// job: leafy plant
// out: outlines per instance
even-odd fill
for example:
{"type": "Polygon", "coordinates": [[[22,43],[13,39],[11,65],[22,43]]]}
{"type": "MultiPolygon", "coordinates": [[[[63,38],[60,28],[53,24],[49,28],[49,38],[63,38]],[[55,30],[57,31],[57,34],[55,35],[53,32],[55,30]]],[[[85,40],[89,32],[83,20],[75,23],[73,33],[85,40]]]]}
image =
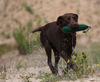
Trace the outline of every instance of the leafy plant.
{"type": "Polygon", "coordinates": [[[76,12],[78,14],[80,14],[80,3],[79,1],[76,12]]]}
{"type": "Polygon", "coordinates": [[[5,13],[3,16],[6,18],[7,16],[8,18],[8,13],[5,13]]]}
{"type": "MultiPolygon", "coordinates": [[[[16,19],[13,19],[13,20],[18,26],[17,30],[16,28],[14,32],[14,37],[18,46],[18,49],[20,53],[25,54],[31,53],[33,48],[35,47],[35,49],[37,44],[37,46],[40,45],[40,38],[39,33],[35,33],[33,38],[31,32],[33,29],[32,28],[34,23],[33,22],[32,20],[28,21],[29,22],[25,25],[22,25],[21,22],[16,19]],[[31,39],[34,38],[34,40],[31,39]]],[[[38,27],[40,27],[42,22],[42,20],[40,19],[42,19],[39,14],[36,13],[32,8],[32,6],[26,3],[23,3],[22,5],[26,10],[28,13],[29,11],[30,15],[31,13],[34,19],[36,24],[34,24],[38,27]]],[[[45,22],[47,22],[46,18],[44,21],[45,22]]]]}
{"type": "Polygon", "coordinates": [[[67,74],[64,76],[63,77],[58,75],[55,76],[55,75],[48,73],[40,72],[39,76],[36,78],[39,79],[37,78],[42,79],[41,82],[59,82],[57,81],[68,80],[66,81],[71,80],[76,80],[77,77],[76,76],[72,76],[71,74],[71,76],[68,74],[67,74]]]}
{"type": "Polygon", "coordinates": [[[36,37],[36,39],[34,40],[32,40],[31,32],[32,30],[32,21],[31,20],[26,24],[28,25],[24,26],[16,19],[13,20],[18,24],[19,27],[16,29],[15,29],[14,33],[14,37],[16,41],[17,45],[17,47],[20,53],[23,54],[27,54],[32,52],[33,47],[37,44],[37,45],[40,44],[39,33],[35,35],[36,37]]]}
{"type": "Polygon", "coordinates": [[[0,78],[2,79],[6,79],[6,72],[2,72],[1,74],[0,72],[0,78]]]}
{"type": "Polygon", "coordinates": [[[9,45],[4,44],[0,45],[0,56],[6,53],[7,52],[11,51],[13,48],[9,45]]]}
{"type": "Polygon", "coordinates": [[[29,78],[31,78],[36,75],[32,73],[27,74],[29,75],[20,75],[20,79],[21,77],[23,81],[26,82],[33,82],[29,80],[31,79],[29,78]]]}
{"type": "Polygon", "coordinates": [[[77,77],[79,78],[83,76],[84,75],[88,75],[93,72],[93,70],[91,66],[89,65],[87,57],[85,53],[83,52],[80,54],[74,53],[73,57],[73,61],[75,61],[75,63],[76,63],[78,67],[77,72],[77,77]]]}
{"type": "Polygon", "coordinates": [[[31,14],[33,14],[34,13],[32,9],[32,6],[24,2],[22,5],[26,10],[27,11],[31,14]]]}
{"type": "Polygon", "coordinates": [[[55,82],[62,79],[60,78],[62,77],[52,75],[52,74],[41,72],[37,78],[38,80],[38,78],[43,80],[40,81],[42,82],[55,82]]]}
{"type": "Polygon", "coordinates": [[[1,32],[1,35],[5,37],[7,39],[11,38],[10,37],[10,35],[5,33],[6,32],[1,32]]]}
{"type": "Polygon", "coordinates": [[[23,67],[23,65],[21,63],[21,61],[19,61],[16,65],[16,69],[19,70],[21,70],[19,69],[23,67]]]}
{"type": "MultiPolygon", "coordinates": [[[[62,77],[63,76],[57,76],[59,75],[56,76],[52,75],[52,74],[40,72],[40,75],[36,78],[39,78],[43,80],[40,82],[57,82],[63,80],[75,80],[79,78],[82,78],[84,76],[88,76],[89,74],[93,74],[95,72],[95,68],[91,68],[93,67],[90,65],[89,65],[87,56],[84,52],[80,53],[75,53],[75,51],[72,58],[73,60],[77,65],[78,67],[77,71],[73,71],[72,69],[69,70],[66,75],[62,77]]],[[[64,70],[66,66],[66,64],[64,60],[62,59],[61,58],[59,66],[60,70],[64,70]]]]}
{"type": "Polygon", "coordinates": [[[100,62],[100,46],[99,42],[97,43],[90,44],[92,45],[90,46],[88,51],[86,52],[90,53],[89,57],[90,56],[92,55],[92,59],[93,63],[97,64],[98,63],[100,62]]]}
{"type": "Polygon", "coordinates": [[[25,54],[30,53],[29,45],[28,40],[26,37],[25,32],[24,34],[25,30],[26,27],[21,27],[20,29],[16,29],[14,33],[14,37],[17,43],[19,51],[21,52],[19,53],[25,54]]]}

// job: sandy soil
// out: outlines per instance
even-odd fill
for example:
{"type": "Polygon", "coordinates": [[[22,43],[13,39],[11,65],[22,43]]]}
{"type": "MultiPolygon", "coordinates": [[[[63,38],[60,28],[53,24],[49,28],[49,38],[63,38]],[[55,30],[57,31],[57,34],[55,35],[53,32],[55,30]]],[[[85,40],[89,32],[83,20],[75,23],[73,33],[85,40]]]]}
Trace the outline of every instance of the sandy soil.
{"type": "MultiPolygon", "coordinates": [[[[39,76],[40,72],[50,73],[50,71],[47,65],[46,61],[46,57],[43,49],[39,49],[38,51],[34,51],[32,54],[25,56],[19,55],[18,51],[16,50],[8,53],[4,55],[0,58],[0,74],[1,72],[0,78],[0,82],[24,82],[22,76],[24,77],[25,76],[29,76],[29,74],[33,74],[35,76],[31,76],[33,77],[29,79],[30,81],[35,82],[39,82],[42,80],[40,79],[36,79],[37,76],[39,76]]],[[[100,72],[96,73],[94,75],[80,79],[73,81],[76,82],[100,82],[100,72]]],[[[58,81],[61,82],[74,82],[72,81],[58,81]]]]}
{"type": "MultiPolygon", "coordinates": [[[[92,26],[93,28],[88,34],[88,38],[86,39],[91,39],[89,40],[95,42],[99,40],[100,40],[100,36],[97,35],[100,33],[99,27],[100,25],[100,18],[99,20],[100,14],[100,10],[99,12],[100,5],[100,1],[98,0],[76,0],[78,1],[74,0],[42,0],[44,1],[40,0],[16,0],[18,1],[14,0],[0,0],[0,5],[3,7],[0,7],[0,33],[1,33],[0,35],[1,39],[0,37],[0,42],[5,39],[6,39],[5,34],[7,35],[11,35],[9,36],[12,37],[14,28],[18,28],[18,25],[11,19],[16,19],[20,21],[23,24],[21,25],[26,25],[28,21],[32,20],[34,24],[33,29],[37,27],[37,25],[36,25],[34,20],[34,16],[33,16],[25,10],[25,8],[21,5],[24,3],[26,3],[32,6],[32,8],[36,14],[40,15],[42,23],[41,25],[44,25],[43,20],[44,22],[44,19],[48,20],[48,22],[54,21],[57,20],[57,17],[66,13],[78,13],[79,17],[79,23],[86,24],[92,26]]],[[[81,34],[80,32],[79,34],[81,34]]]]}
{"type": "MultiPolygon", "coordinates": [[[[49,21],[48,22],[54,21],[58,18],[57,17],[66,13],[78,13],[79,15],[79,23],[83,23],[89,25],[93,27],[88,33],[87,35],[84,35],[80,32],[78,36],[78,40],[79,39],[77,43],[81,44],[85,45],[84,44],[94,42],[100,42],[100,36],[98,36],[100,33],[100,27],[99,29],[100,23],[100,0],[0,0],[0,39],[0,45],[5,44],[12,45],[16,45],[16,43],[13,37],[13,32],[15,28],[17,28],[18,25],[12,20],[14,18],[19,20],[22,24],[22,25],[26,25],[29,20],[32,20],[34,24],[34,18],[35,17],[28,13],[22,5],[23,3],[27,3],[33,7],[31,8],[35,11],[34,12],[41,16],[42,20],[42,24],[40,25],[44,25],[44,22],[43,22],[45,18],[49,21]],[[9,39],[5,36],[10,34],[10,38],[9,39]],[[81,33],[83,35],[80,37],[81,33]]],[[[39,74],[40,71],[50,73],[50,71],[47,65],[46,56],[44,50],[40,48],[38,51],[34,51],[33,53],[26,56],[19,55],[18,51],[17,50],[7,53],[0,57],[0,82],[23,82],[23,79],[20,77],[23,76],[30,74],[30,73],[35,74],[34,77],[30,78],[30,81],[35,82],[39,82],[42,80],[40,79],[36,79],[36,78],[39,74]]],[[[100,82],[100,71],[92,76],[87,77],[89,78],[84,78],[76,80],[75,82],[100,82]]],[[[35,23],[33,27],[33,29],[37,27],[35,23]]],[[[63,82],[68,82],[66,81],[60,81],[63,82]]],[[[71,80],[70,82],[72,82],[71,80]]]]}

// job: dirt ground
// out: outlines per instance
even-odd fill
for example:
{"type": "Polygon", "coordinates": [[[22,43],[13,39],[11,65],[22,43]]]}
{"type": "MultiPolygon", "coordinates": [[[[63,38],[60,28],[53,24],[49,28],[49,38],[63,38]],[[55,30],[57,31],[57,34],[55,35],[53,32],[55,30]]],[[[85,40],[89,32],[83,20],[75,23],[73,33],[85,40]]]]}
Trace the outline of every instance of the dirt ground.
{"type": "MultiPolygon", "coordinates": [[[[98,0],[76,0],[78,1],[74,0],[37,0],[39,1],[35,0],[16,0],[18,1],[14,0],[0,0],[0,7],[1,5],[0,10],[0,33],[1,33],[0,35],[1,39],[0,37],[0,42],[1,42],[6,39],[8,39],[4,36],[6,35],[10,35],[10,38],[12,38],[13,32],[15,28],[18,28],[16,24],[13,20],[14,19],[20,20],[19,21],[23,24],[21,25],[26,25],[28,21],[32,20],[34,24],[35,21],[34,20],[34,16],[33,16],[25,10],[25,9],[22,5],[23,3],[27,3],[27,4],[31,5],[34,12],[41,16],[42,20],[41,18],[42,24],[40,25],[44,25],[43,21],[46,19],[49,22],[57,20],[57,17],[66,13],[77,13],[79,16],[79,23],[84,24],[86,24],[92,27],[92,30],[88,33],[88,37],[91,38],[91,41],[96,42],[100,39],[100,36],[96,36],[100,33],[100,27],[99,29],[100,22],[100,18],[99,20],[100,14],[100,10],[99,12],[100,5],[100,1],[98,0]]],[[[37,26],[35,23],[33,27],[33,29],[38,27],[37,26]]]]}
{"type": "MultiPolygon", "coordinates": [[[[44,19],[48,20],[48,22],[54,21],[57,20],[57,17],[66,13],[77,13],[79,16],[79,23],[82,24],[86,24],[91,26],[93,28],[86,34],[88,35],[83,35],[82,31],[81,33],[80,31],[77,36],[78,38],[77,44],[87,45],[92,42],[100,42],[100,27],[99,29],[100,23],[100,0],[0,0],[0,45],[5,44],[12,46],[16,46],[16,43],[14,39],[13,34],[14,29],[18,27],[14,21],[11,19],[17,19],[23,24],[21,25],[26,25],[28,21],[32,20],[34,24],[32,28],[34,29],[37,28],[37,27],[34,20],[34,16],[33,16],[25,10],[25,9],[22,5],[23,3],[27,3],[32,6],[32,8],[36,14],[40,15],[42,21],[41,25],[44,25],[44,19]]],[[[25,79],[24,76],[30,76],[29,80],[33,82],[39,82],[42,80],[40,79],[36,79],[36,77],[41,73],[39,72],[51,73],[47,64],[46,56],[44,50],[44,49],[39,48],[41,49],[35,50],[33,50],[33,53],[25,56],[19,54],[18,50],[13,50],[4,54],[1,56],[0,57],[0,82],[24,82],[23,80],[25,79]],[[31,74],[33,75],[31,79],[30,73],[31,74]]],[[[85,77],[81,79],[75,80],[74,82],[100,82],[100,72],[96,72],[96,73],[88,77],[85,77]]],[[[72,82],[74,81],[59,81],[62,82],[72,82]]]]}
{"type": "MultiPolygon", "coordinates": [[[[6,54],[0,58],[0,64],[1,66],[0,71],[3,71],[0,73],[2,73],[0,77],[0,82],[25,82],[22,77],[27,76],[29,76],[29,74],[33,74],[32,78],[31,76],[29,80],[32,82],[39,82],[42,80],[40,79],[36,79],[37,76],[39,76],[40,72],[51,73],[48,66],[46,62],[46,58],[45,53],[43,49],[39,49],[38,51],[34,51],[32,54],[24,56],[20,55],[19,54],[17,50],[16,50],[12,52],[10,52],[6,54]]],[[[84,77],[84,78],[73,81],[58,81],[61,82],[100,82],[100,72],[96,73],[88,77],[84,77]]]]}

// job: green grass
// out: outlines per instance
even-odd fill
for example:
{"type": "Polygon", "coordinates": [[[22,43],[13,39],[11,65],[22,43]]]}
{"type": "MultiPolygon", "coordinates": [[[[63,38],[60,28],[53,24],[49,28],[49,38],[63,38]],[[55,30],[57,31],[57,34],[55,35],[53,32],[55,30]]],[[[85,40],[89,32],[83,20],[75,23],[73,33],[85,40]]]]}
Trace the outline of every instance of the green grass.
{"type": "Polygon", "coordinates": [[[1,45],[0,46],[0,56],[14,49],[15,48],[13,48],[9,45],[3,44],[1,45]]]}
{"type": "Polygon", "coordinates": [[[24,2],[22,5],[26,10],[28,12],[31,14],[33,14],[34,13],[32,9],[32,6],[24,2]]]}
{"type": "MultiPolygon", "coordinates": [[[[40,33],[35,33],[33,37],[31,33],[33,29],[31,28],[36,26],[34,26],[34,22],[35,21],[37,27],[40,27],[42,22],[41,19],[42,21],[42,19],[39,14],[37,14],[34,10],[33,8],[32,10],[32,6],[26,3],[23,3],[22,6],[26,9],[27,13],[28,11],[31,15],[32,13],[33,19],[34,17],[34,21],[32,19],[29,20],[26,25],[22,25],[20,21],[18,19],[14,19],[13,17],[13,20],[18,26],[17,30],[16,28],[14,32],[14,37],[16,41],[18,47],[17,47],[20,53],[23,54],[28,54],[32,52],[32,50],[33,50],[37,47],[35,46],[40,46],[40,35],[39,37],[40,33]]],[[[44,22],[47,22],[46,18],[44,22]]]]}
{"type": "Polygon", "coordinates": [[[90,65],[86,54],[83,52],[81,53],[77,54],[79,53],[74,53],[73,57],[73,61],[75,61],[75,63],[76,63],[78,67],[77,72],[77,77],[80,78],[84,75],[89,75],[93,73],[94,73],[94,68],[92,68],[92,65],[90,65]]]}
{"type": "Polygon", "coordinates": [[[1,74],[0,72],[0,78],[2,79],[6,79],[6,75],[7,77],[6,72],[2,72],[1,74]]]}
{"type": "Polygon", "coordinates": [[[86,54],[88,59],[88,62],[92,64],[96,64],[100,62],[100,46],[99,42],[95,43],[90,43],[87,47],[87,45],[83,47],[81,45],[77,45],[76,50],[78,52],[82,52],[83,50],[86,54]]]}
{"type": "Polygon", "coordinates": [[[14,19],[14,20],[18,24],[19,27],[17,29],[15,29],[15,31],[14,31],[14,38],[15,38],[17,45],[17,47],[19,51],[21,54],[25,54],[25,55],[31,53],[34,47],[34,46],[38,45],[37,46],[40,46],[40,36],[39,36],[39,33],[37,33],[34,35],[34,37],[32,35],[31,32],[33,29],[32,28],[33,26],[32,20],[28,21],[28,23],[26,25],[23,25],[17,19],[14,19]],[[33,38],[34,38],[34,41],[33,38]],[[35,38],[34,37],[35,37],[35,38]],[[36,39],[35,39],[36,38],[36,39]]]}
{"type": "Polygon", "coordinates": [[[95,43],[91,44],[88,51],[86,52],[89,53],[89,57],[92,58],[93,63],[98,64],[96,63],[100,63],[100,44],[98,43],[95,43]]]}
{"type": "Polygon", "coordinates": [[[18,23],[18,27],[19,28],[15,29],[14,33],[14,37],[16,41],[17,45],[17,48],[21,54],[27,54],[31,52],[31,49],[28,47],[31,46],[32,47],[31,43],[32,45],[32,40],[29,45],[29,33],[32,27],[32,21],[29,21],[26,26],[25,26],[20,23],[21,22],[16,19],[13,19],[13,20],[17,25],[18,23]]]}
{"type": "MultiPolygon", "coordinates": [[[[71,80],[76,80],[83,77],[84,76],[88,76],[94,73],[95,72],[95,68],[91,68],[93,67],[88,63],[88,59],[86,54],[84,52],[80,53],[75,53],[74,51],[73,57],[74,58],[72,58],[75,63],[76,63],[78,67],[77,71],[73,71],[72,69],[69,70],[66,75],[62,76],[56,75],[58,76],[53,75],[52,73],[48,73],[40,72],[39,76],[36,78],[39,79],[37,78],[42,79],[41,82],[56,82],[64,80],[68,80],[66,81],[71,80]]],[[[66,64],[64,60],[62,58],[59,63],[59,68],[60,70],[64,70],[66,66],[66,64]]]]}
{"type": "Polygon", "coordinates": [[[16,65],[16,69],[19,71],[22,67],[23,69],[23,66],[21,62],[23,61],[18,61],[16,65]]]}
{"type": "Polygon", "coordinates": [[[30,78],[34,77],[36,75],[34,73],[30,73],[26,75],[20,75],[20,78],[25,82],[33,82],[29,80],[31,79],[30,78]]]}
{"type": "Polygon", "coordinates": [[[4,6],[5,10],[6,10],[9,4],[10,0],[4,0],[4,6]]]}
{"type": "Polygon", "coordinates": [[[0,33],[4,38],[9,39],[10,37],[10,35],[5,33],[6,32],[2,32],[0,33]]]}
{"type": "Polygon", "coordinates": [[[8,13],[4,13],[3,17],[6,17],[4,18],[8,17],[8,13]]]}
{"type": "Polygon", "coordinates": [[[39,82],[56,82],[64,80],[68,80],[66,81],[70,80],[74,80],[73,81],[77,79],[77,78],[78,77],[67,74],[64,76],[63,77],[58,75],[54,75],[50,73],[47,73],[41,72],[37,78],[38,79],[43,79],[39,82]]]}
{"type": "MultiPolygon", "coordinates": [[[[30,53],[31,49],[30,51],[29,44],[29,42],[27,37],[29,37],[25,34],[27,34],[25,31],[26,27],[21,27],[20,29],[16,29],[14,33],[14,37],[16,41],[18,46],[18,50],[19,50],[21,54],[25,54],[30,53]]],[[[32,43],[31,41],[30,45],[30,47],[32,43]]]]}

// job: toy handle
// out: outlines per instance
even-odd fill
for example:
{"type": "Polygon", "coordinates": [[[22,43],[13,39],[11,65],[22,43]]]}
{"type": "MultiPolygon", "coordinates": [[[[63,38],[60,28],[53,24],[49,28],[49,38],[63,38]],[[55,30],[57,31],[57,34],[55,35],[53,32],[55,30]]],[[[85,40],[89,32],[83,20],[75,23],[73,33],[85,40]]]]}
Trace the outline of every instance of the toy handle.
{"type": "Polygon", "coordinates": [[[91,30],[91,26],[88,26],[88,29],[83,31],[83,33],[87,33],[89,30],[90,28],[91,30]]]}

